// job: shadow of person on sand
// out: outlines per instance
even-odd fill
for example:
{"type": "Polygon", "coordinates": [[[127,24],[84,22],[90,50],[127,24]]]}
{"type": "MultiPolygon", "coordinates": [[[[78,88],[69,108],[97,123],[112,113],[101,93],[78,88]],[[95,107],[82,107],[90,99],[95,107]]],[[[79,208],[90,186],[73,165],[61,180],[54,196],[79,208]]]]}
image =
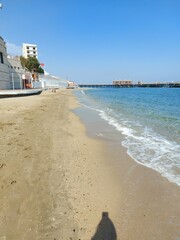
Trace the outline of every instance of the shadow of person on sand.
{"type": "Polygon", "coordinates": [[[113,223],[109,217],[108,214],[108,212],[103,212],[102,214],[102,218],[100,222],[97,227],[96,233],[94,235],[91,239],[92,240],[116,240],[117,238],[117,236],[115,228],[113,223]]]}

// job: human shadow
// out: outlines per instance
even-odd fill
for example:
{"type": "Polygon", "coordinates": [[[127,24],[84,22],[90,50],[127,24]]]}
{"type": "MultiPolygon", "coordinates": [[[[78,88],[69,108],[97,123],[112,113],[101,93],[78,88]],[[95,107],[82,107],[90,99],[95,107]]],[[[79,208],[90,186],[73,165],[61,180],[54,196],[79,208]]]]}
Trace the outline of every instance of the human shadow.
{"type": "Polygon", "coordinates": [[[97,227],[96,232],[92,238],[90,239],[93,240],[116,240],[117,238],[116,230],[114,225],[110,218],[109,219],[108,212],[103,212],[102,214],[102,218],[100,222],[97,227]]]}

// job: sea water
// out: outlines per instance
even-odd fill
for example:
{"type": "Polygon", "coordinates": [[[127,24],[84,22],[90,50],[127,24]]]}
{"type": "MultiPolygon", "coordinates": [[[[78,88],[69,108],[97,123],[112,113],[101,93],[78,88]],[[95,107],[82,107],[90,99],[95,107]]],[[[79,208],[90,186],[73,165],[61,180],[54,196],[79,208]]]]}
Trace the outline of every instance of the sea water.
{"type": "Polygon", "coordinates": [[[95,89],[90,89],[78,90],[75,93],[82,107],[90,109],[96,113],[98,117],[105,120],[108,124],[113,126],[116,131],[124,135],[124,139],[121,144],[127,149],[127,153],[138,163],[156,170],[170,181],[180,186],[180,88],[97,88],[95,89]]]}

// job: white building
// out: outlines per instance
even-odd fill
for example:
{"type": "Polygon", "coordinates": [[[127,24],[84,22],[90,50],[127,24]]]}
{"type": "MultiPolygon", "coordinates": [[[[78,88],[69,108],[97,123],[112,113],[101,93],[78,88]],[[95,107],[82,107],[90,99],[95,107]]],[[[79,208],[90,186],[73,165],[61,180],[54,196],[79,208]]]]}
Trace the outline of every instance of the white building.
{"type": "Polygon", "coordinates": [[[37,45],[33,44],[31,44],[23,43],[22,53],[23,57],[27,58],[30,57],[34,57],[38,59],[37,45]]]}
{"type": "Polygon", "coordinates": [[[0,38],[0,90],[11,89],[11,83],[9,75],[9,67],[10,67],[8,62],[7,55],[6,45],[5,42],[1,36],[0,38]]]}
{"type": "Polygon", "coordinates": [[[33,82],[32,83],[33,88],[37,88],[52,89],[56,88],[57,89],[62,88],[66,88],[67,84],[67,80],[65,80],[61,78],[49,75],[39,74],[39,81],[33,82]]]}

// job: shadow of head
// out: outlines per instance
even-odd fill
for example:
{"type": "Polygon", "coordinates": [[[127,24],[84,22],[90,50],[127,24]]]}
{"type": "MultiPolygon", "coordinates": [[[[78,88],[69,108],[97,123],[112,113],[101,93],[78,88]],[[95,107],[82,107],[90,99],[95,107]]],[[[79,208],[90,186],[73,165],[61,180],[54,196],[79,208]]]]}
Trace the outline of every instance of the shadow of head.
{"type": "Polygon", "coordinates": [[[93,240],[115,240],[117,239],[117,235],[116,232],[115,227],[112,221],[109,217],[109,216],[108,212],[103,212],[102,215],[102,217],[97,227],[96,232],[92,238],[90,239],[93,240]]]}

